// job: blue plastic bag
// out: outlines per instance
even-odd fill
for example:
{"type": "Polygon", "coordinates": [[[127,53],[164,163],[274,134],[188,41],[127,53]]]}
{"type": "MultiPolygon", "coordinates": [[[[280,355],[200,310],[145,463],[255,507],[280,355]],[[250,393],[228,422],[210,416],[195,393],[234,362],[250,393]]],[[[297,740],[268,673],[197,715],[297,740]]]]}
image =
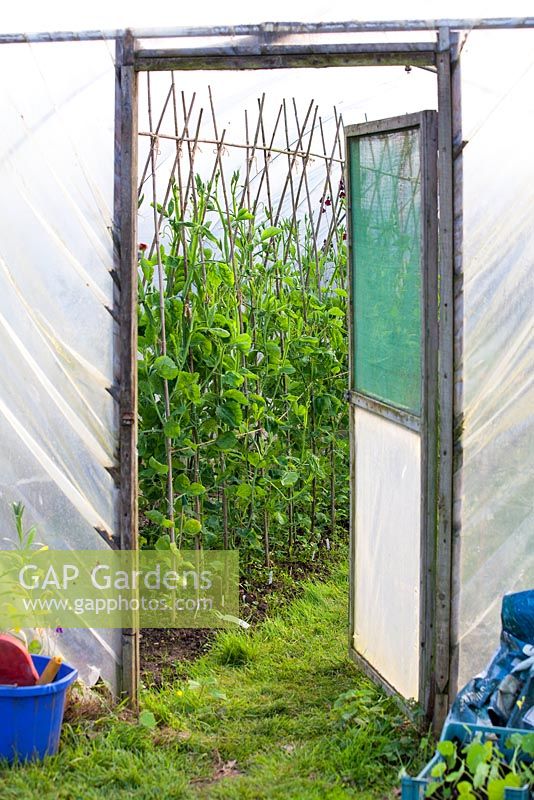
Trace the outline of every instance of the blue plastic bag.
{"type": "Polygon", "coordinates": [[[478,724],[529,730],[534,730],[534,589],[504,596],[501,613],[502,627],[500,647],[483,673],[470,681],[457,695],[449,716],[449,720],[478,724]]]}

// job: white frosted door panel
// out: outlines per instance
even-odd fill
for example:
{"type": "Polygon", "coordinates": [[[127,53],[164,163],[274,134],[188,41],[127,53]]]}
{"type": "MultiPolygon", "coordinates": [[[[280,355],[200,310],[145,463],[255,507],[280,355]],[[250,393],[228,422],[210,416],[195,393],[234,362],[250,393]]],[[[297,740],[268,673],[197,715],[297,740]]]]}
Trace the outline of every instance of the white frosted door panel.
{"type": "Polygon", "coordinates": [[[419,685],[420,515],[421,495],[420,438],[418,434],[362,409],[353,408],[355,440],[355,506],[354,649],[400,693],[407,698],[417,698],[419,685]]]}

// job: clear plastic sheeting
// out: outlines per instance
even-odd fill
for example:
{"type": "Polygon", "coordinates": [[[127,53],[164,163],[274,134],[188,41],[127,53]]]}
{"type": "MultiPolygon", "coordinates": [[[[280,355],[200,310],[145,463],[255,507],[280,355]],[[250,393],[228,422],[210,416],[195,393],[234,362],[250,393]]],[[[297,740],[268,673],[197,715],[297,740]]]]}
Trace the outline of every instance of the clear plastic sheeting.
{"type": "MultiPolygon", "coordinates": [[[[22,502],[26,508],[26,523],[38,525],[38,539],[50,548],[95,549],[108,547],[98,530],[112,536],[116,531],[117,493],[109,470],[114,466],[117,441],[115,404],[108,390],[114,382],[114,322],[110,312],[113,305],[111,214],[113,194],[114,75],[111,45],[104,42],[5,46],[0,47],[2,127],[0,139],[0,356],[2,379],[0,390],[0,528],[2,538],[14,538],[11,502],[22,502]]],[[[100,674],[114,686],[120,657],[120,631],[64,631],[55,644],[90,683],[100,674]]]]}
{"type": "Polygon", "coordinates": [[[458,364],[457,401],[464,421],[456,426],[461,432],[462,463],[455,476],[457,545],[453,570],[454,645],[459,686],[483,668],[494,648],[500,631],[499,614],[503,593],[534,587],[534,356],[533,337],[534,277],[534,161],[531,141],[534,128],[534,31],[470,32],[462,54],[462,91],[464,156],[464,285],[463,308],[458,302],[456,314],[463,327],[464,364],[458,364]]]}
{"type": "Polygon", "coordinates": [[[393,687],[406,698],[418,699],[420,642],[419,626],[420,610],[420,518],[421,494],[420,435],[360,408],[351,407],[353,419],[356,485],[355,490],[354,601],[354,648],[393,687]]]}

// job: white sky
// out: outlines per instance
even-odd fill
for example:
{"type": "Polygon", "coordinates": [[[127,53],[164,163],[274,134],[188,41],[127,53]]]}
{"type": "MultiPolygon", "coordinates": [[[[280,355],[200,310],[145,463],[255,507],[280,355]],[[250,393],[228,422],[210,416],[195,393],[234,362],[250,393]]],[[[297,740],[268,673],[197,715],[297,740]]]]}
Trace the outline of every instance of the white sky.
{"type": "Polygon", "coordinates": [[[357,0],[291,0],[271,0],[267,3],[244,0],[195,0],[191,2],[176,0],[46,0],[30,0],[14,3],[3,0],[0,22],[0,30],[4,32],[20,32],[137,27],[232,24],[268,21],[323,21],[353,19],[412,19],[416,18],[525,16],[534,14],[532,0],[417,0],[374,0],[365,3],[357,0]]]}

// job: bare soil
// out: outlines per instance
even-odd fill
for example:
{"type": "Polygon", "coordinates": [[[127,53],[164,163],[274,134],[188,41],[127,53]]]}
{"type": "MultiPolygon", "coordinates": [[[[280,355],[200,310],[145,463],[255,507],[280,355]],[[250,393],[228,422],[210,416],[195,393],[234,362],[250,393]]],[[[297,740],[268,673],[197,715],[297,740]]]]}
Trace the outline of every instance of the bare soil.
{"type": "Polygon", "coordinates": [[[166,673],[172,672],[175,677],[179,670],[180,662],[189,662],[198,658],[208,650],[216,633],[215,629],[191,628],[183,629],[142,629],[140,641],[141,668],[143,675],[150,684],[160,685],[166,673]]]}

